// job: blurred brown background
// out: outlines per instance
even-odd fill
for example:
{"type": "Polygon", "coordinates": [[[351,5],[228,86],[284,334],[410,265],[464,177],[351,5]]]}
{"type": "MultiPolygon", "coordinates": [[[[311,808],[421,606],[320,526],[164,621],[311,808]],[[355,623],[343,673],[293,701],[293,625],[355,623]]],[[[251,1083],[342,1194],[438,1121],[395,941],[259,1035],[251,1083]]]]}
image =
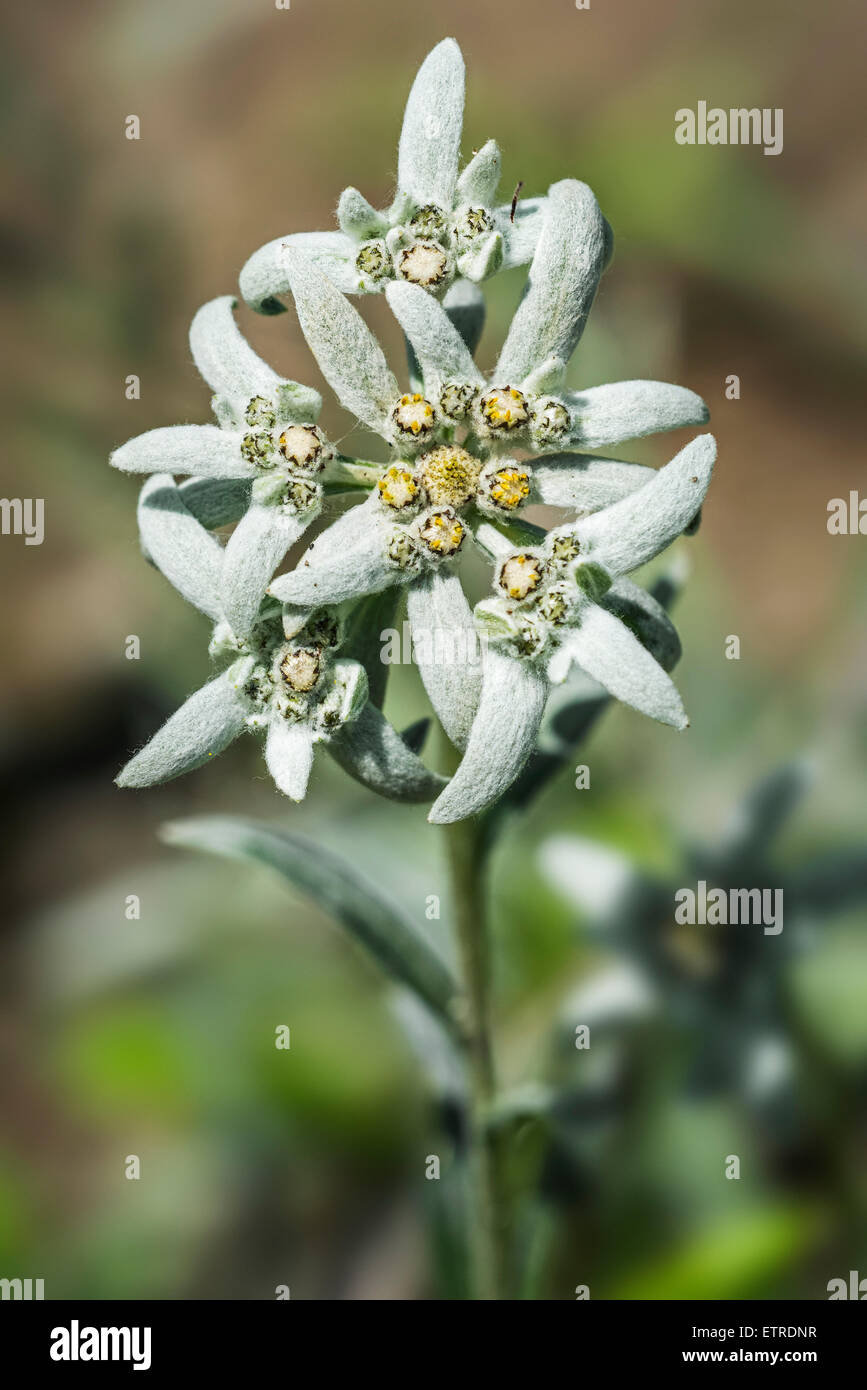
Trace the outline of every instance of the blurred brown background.
{"type": "MultiPolygon", "coordinates": [[[[571,824],[652,863],[669,862],[673,828],[715,833],[728,805],[756,772],[807,749],[821,769],[789,853],[864,837],[866,538],[828,536],[827,502],[865,485],[859,387],[864,364],[862,7],[852,3],[595,0],[587,12],[564,0],[442,0],[436,7],[297,0],[284,12],[263,0],[164,0],[3,5],[5,496],[46,498],[45,544],[2,537],[5,926],[0,1033],[0,1273],[46,1277],[49,1296],[269,1297],[279,1281],[300,1297],[417,1297],[429,1292],[416,1205],[427,1132],[416,1078],[369,970],[321,918],[263,875],[180,856],[157,845],[157,825],[175,813],[230,810],[286,817],[251,741],[179,784],[138,795],[116,793],[110,779],[127,755],[206,674],[206,625],[138,555],[134,520],[135,482],[108,471],[109,449],[151,426],[208,419],[208,394],[190,363],[185,332],[201,302],[234,289],[244,259],[281,232],[330,227],[340,189],[352,182],[376,204],[391,198],[402,107],[418,63],[448,33],[461,42],[469,73],[464,155],[494,135],[504,152],[503,200],[522,179],[527,197],[566,175],[589,181],[615,231],[617,251],[571,373],[575,384],[646,376],[689,384],[708,400],[721,454],[678,615],[686,653],[677,677],[694,723],[680,742],[618,710],[593,737],[594,803],[578,805],[568,778],[533,814],[497,887],[502,1013],[517,1079],[558,987],[580,967],[568,908],[537,883],[533,846],[546,831],[571,824]],[[674,142],[674,111],[697,104],[784,108],[784,149],[775,159],[751,147],[681,147],[674,142]],[[271,1055],[274,1022],[292,1023],[292,1069],[271,1055]],[[124,1155],[143,1153],[146,1179],[135,1185],[122,1179],[124,1155]],[[124,898],[142,895],[142,921],[124,920],[124,898]],[[724,660],[726,635],[740,635],[741,661],[724,660]],[[124,638],[141,637],[141,661],[124,660],[124,638]],[[123,398],[128,374],[141,377],[141,400],[123,398]],[[141,140],[124,138],[127,115],[141,118],[141,140]],[[740,400],[723,396],[728,375],[740,376],[740,400]]],[[[400,846],[397,894],[415,913],[443,876],[425,816],[378,805],[330,768],[317,770],[309,803],[287,813],[292,826],[381,868],[383,851],[400,846]]],[[[262,321],[244,310],[241,322],[260,352],[288,375],[320,384],[292,314],[262,321]]],[[[493,284],[481,361],[491,362],[521,288],[520,272],[493,284]]],[[[424,712],[418,683],[401,670],[391,698],[396,723],[424,712]]],[[[399,365],[400,338],[380,301],[361,305],[399,365]]],[[[623,456],[662,463],[680,442],[649,441],[623,456]]],[[[849,958],[818,1012],[834,1014],[849,958]]],[[[324,424],[341,436],[349,422],[330,402],[324,424]]]]}

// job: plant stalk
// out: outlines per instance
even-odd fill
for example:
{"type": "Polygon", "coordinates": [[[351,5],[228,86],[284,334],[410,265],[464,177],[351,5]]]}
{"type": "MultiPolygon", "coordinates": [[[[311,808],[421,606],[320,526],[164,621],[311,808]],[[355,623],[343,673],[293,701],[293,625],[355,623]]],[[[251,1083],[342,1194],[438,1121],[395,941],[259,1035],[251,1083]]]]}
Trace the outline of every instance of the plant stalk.
{"type": "Polygon", "coordinates": [[[452,898],[462,978],[466,998],[465,1041],[471,1088],[468,1141],[471,1182],[471,1224],[474,1298],[495,1301],[509,1296],[509,1224],[505,1161],[502,1137],[487,1122],[497,1091],[490,1011],[491,974],[484,874],[484,855],[481,844],[481,821],[469,820],[444,827],[452,881],[452,898]]]}

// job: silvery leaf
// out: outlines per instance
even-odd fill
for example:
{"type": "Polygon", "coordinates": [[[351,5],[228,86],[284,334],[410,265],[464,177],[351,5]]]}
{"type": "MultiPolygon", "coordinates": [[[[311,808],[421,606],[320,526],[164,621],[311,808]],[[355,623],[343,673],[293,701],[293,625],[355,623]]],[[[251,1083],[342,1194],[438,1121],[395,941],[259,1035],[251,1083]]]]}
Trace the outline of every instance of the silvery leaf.
{"type": "Polygon", "coordinates": [[[230,817],[209,817],[171,823],[164,828],[163,837],[170,844],[198,849],[236,859],[260,862],[278,871],[291,884],[302,891],[335,920],[376,959],[389,976],[410,988],[452,1027],[452,1007],[459,990],[449,970],[417,925],[344,861],[317,844],[264,824],[230,817]]]}
{"type": "Polygon", "coordinates": [[[170,475],[156,473],[146,481],[140,493],[137,514],[140,537],[145,554],[186,600],[217,621],[221,615],[220,592],[224,552],[218,541],[202,526],[186,505],[182,493],[170,475]]]}
{"type": "Polygon", "coordinates": [[[582,449],[596,449],[661,432],[706,423],[709,417],[707,406],[696,393],[686,388],[663,382],[638,380],[608,384],[566,394],[564,398],[572,416],[571,442],[582,449]]]}
{"type": "Polygon", "coordinates": [[[252,628],[274,571],[281,562],[290,548],[303,534],[311,520],[310,515],[304,517],[285,515],[276,507],[253,503],[238,524],[225,549],[221,590],[223,613],[237,635],[244,637],[252,628]]]}
{"type": "Polygon", "coordinates": [[[234,683],[233,669],[231,668],[193,694],[169,719],[142,750],[129,761],[115,779],[119,787],[143,787],[168,781],[202,765],[220,753],[241,733],[245,726],[246,709],[239,699],[234,683]]]}
{"type": "Polygon", "coordinates": [[[391,411],[398,397],[398,386],[379,345],[359,314],[336,287],[302,253],[287,250],[284,259],[302,330],[320,368],[344,407],[374,431],[388,436],[391,411]]]}
{"type": "Polygon", "coordinates": [[[606,259],[607,241],[606,223],[593,193],[585,184],[566,179],[549,189],[544,220],[529,272],[526,290],[514,316],[493,377],[499,382],[519,384],[548,358],[557,357],[567,363],[584,329],[606,259]]]}
{"type": "Polygon", "coordinates": [[[191,325],[189,339],[193,359],[200,374],[216,395],[225,397],[241,410],[251,398],[260,395],[270,399],[281,379],[251,348],[237,326],[234,313],[238,301],[232,296],[223,296],[204,305],[196,314],[191,325]]]}
{"type": "Polygon", "coordinates": [[[286,308],[279,297],[289,295],[291,289],[285,258],[286,248],[301,250],[321,272],[344,293],[357,292],[359,275],[355,263],[358,248],[355,242],[341,231],[327,232],[297,233],[278,238],[263,246],[248,259],[241,272],[239,283],[243,299],[257,312],[272,315],[284,312],[286,308]]]}
{"type": "Polygon", "coordinates": [[[278,790],[295,802],[301,802],[306,795],[312,765],[316,738],[312,730],[302,722],[289,723],[276,714],[269,722],[265,745],[265,760],[270,774],[278,790]]]}
{"type": "Polygon", "coordinates": [[[213,425],[185,425],[157,428],[133,438],[114,451],[110,458],[111,465],[121,471],[132,473],[165,473],[223,479],[251,479],[258,475],[255,467],[244,460],[240,452],[240,438],[213,425]]]}
{"type": "Polygon", "coordinates": [[[481,697],[464,756],[456,773],[432,808],[429,818],[433,823],[451,823],[479,813],[497,800],[518,775],[534,747],[547,696],[548,681],[534,666],[489,646],[485,651],[481,697]]]}
{"type": "Polygon", "coordinates": [[[464,65],[460,50],[454,39],[448,38],[437,45],[424,61],[416,77],[406,106],[399,145],[398,162],[398,188],[420,206],[432,203],[446,209],[451,208],[457,180],[464,105],[464,65]]]}
{"type": "Polygon", "coordinates": [[[482,678],[481,651],[472,613],[457,574],[433,571],[411,583],[407,590],[407,612],[413,636],[414,659],[433,708],[451,742],[460,749],[465,749],[481,694],[482,678]]]}
{"type": "Polygon", "coordinates": [[[333,734],[328,744],[328,750],[341,767],[357,780],[376,793],[393,800],[414,803],[432,800],[445,784],[444,779],[427,768],[375,706],[368,702],[357,717],[333,734]]]}
{"type": "Polygon", "coordinates": [[[696,438],[647,483],[624,499],[566,528],[578,539],[583,559],[600,565],[614,576],[628,572],[648,562],[680,535],[701,506],[710,481],[716,454],[716,443],[712,435],[704,435],[696,438]]]}

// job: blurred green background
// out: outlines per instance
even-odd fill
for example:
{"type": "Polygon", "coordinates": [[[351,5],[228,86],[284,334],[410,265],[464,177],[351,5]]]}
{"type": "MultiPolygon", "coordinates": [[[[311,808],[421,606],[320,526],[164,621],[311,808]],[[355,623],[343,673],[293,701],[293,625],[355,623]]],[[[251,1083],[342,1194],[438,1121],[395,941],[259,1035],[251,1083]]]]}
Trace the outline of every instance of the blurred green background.
{"type": "MultiPolygon", "coordinates": [[[[214,768],[142,794],[116,792],[113,772],[206,674],[207,625],[137,553],[134,481],[108,471],[109,449],[146,428],[208,418],[208,394],[190,363],[186,327],[203,300],[234,290],[240,265],[261,242],[290,231],[330,227],[339,191],[352,182],[377,204],[391,197],[402,106],[418,63],[448,33],[461,42],[469,70],[464,156],[494,135],[504,149],[503,199],[521,179],[528,197],[565,175],[589,181],[615,230],[617,251],[570,375],[574,385],[645,376],[688,384],[708,400],[721,454],[698,537],[680,542],[692,574],[676,613],[686,652],[676,675],[693,723],[680,737],[621,708],[605,716],[576,760],[591,765],[591,790],[576,792],[570,769],[502,840],[492,872],[501,1070],[512,1084],[539,1077],[563,1000],[611,964],[579,912],[542,875],[537,848],[550,834],[574,832],[613,846],[649,873],[677,875],[682,838],[715,842],[731,806],[758,775],[806,751],[816,760],[816,781],[775,851],[784,866],[865,841],[865,538],[827,534],[827,502],[865,484],[858,386],[864,364],[865,285],[856,250],[863,227],[863,10],[852,2],[597,0],[584,12],[567,0],[442,0],[435,6],[326,0],[180,0],[7,4],[3,63],[6,496],[46,498],[45,544],[2,537],[4,856],[7,868],[0,993],[0,1276],[44,1277],[47,1297],[271,1298],[280,1283],[302,1298],[430,1298],[455,1288],[424,1156],[454,1153],[372,969],[324,917],[261,870],[203,860],[160,847],[156,828],[173,815],[229,811],[277,819],[351,857],[421,921],[428,894],[444,898],[439,935],[448,938],[448,891],[438,838],[423,813],[381,803],[319,759],[307,803],[289,808],[273,789],[252,739],[235,745],[214,768]],[[785,151],[675,145],[674,111],[704,98],[710,105],[784,108],[785,151]],[[291,1051],[274,1050],[274,1028],[291,1026],[291,1051]],[[127,1154],[142,1158],[141,1181],[124,1179],[127,1154]],[[141,140],[123,138],[127,115],[140,116],[141,140]],[[127,635],[141,637],[141,660],[124,659],[127,635]],[[124,399],[130,373],[141,377],[141,400],[124,399]],[[124,917],[129,894],[141,897],[141,920],[124,917]],[[728,635],[740,636],[741,660],[725,659],[728,635]],[[740,400],[724,398],[729,375],[740,376],[740,400]]],[[[582,1282],[598,1297],[824,1297],[828,1279],[867,1265],[863,1181],[867,974],[862,909],[816,917],[814,942],[783,982],[812,1065],[797,1088],[797,1138],[761,1131],[735,1087],[697,1093],[688,1083],[691,1047],[641,1044],[632,1088],[604,1124],[545,1157],[527,1296],[568,1299],[582,1282]],[[722,1155],[742,1155],[740,1184],[722,1179],[722,1155]]],[[[261,353],[287,375],[321,385],[292,314],[264,321],[244,310],[241,324],[261,353]]],[[[479,361],[491,364],[523,281],[514,271],[488,286],[489,318],[479,361]]],[[[397,669],[386,708],[399,727],[426,711],[414,671],[397,669]]],[[[401,341],[381,301],[360,306],[399,366],[401,341]]],[[[546,1141],[530,1126],[516,1137],[534,1183],[546,1141]]],[[[622,455],[661,464],[685,440],[666,436],[622,455]]],[[[351,422],[330,402],[323,423],[339,439],[351,422]]]]}

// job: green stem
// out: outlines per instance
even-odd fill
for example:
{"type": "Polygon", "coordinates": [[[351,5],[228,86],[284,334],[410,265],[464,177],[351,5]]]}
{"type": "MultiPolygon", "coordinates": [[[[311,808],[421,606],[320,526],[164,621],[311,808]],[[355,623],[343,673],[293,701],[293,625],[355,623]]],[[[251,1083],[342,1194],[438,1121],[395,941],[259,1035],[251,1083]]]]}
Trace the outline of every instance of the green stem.
{"type": "Polygon", "coordinates": [[[481,822],[469,820],[444,827],[452,879],[452,891],[456,930],[466,1002],[465,1035],[471,1090],[469,1121],[469,1157],[471,1174],[473,1283],[476,1299],[497,1300],[508,1296],[509,1241],[505,1159],[502,1137],[486,1122],[497,1093],[490,1013],[490,981],[489,952],[484,885],[484,857],[481,845],[481,822]]]}

